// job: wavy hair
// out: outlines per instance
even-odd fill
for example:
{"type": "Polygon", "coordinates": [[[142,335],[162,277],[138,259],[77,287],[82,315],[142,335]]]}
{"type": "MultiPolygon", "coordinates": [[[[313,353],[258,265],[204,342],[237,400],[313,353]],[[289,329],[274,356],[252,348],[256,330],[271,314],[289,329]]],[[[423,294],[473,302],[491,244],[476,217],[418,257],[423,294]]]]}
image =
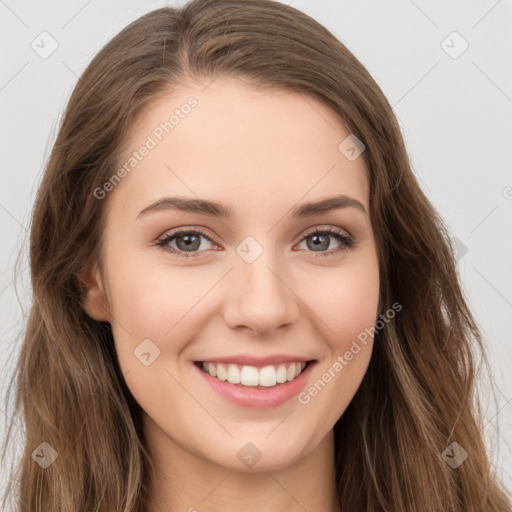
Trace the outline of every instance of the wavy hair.
{"type": "Polygon", "coordinates": [[[164,7],[147,13],[127,26],[97,53],[79,79],[68,102],[37,193],[30,226],[30,261],[32,301],[9,393],[14,385],[14,407],[4,447],[4,456],[17,417],[24,428],[23,448],[3,500],[13,495],[17,512],[143,512],[147,502],[148,476],[152,463],[141,431],[142,410],[129,391],[119,367],[110,324],[91,319],[83,309],[82,271],[95,263],[101,266],[102,240],[108,197],[99,202],[93,192],[114,174],[134,122],[159,97],[192,78],[210,81],[218,76],[239,77],[259,87],[294,92],[317,99],[330,108],[345,127],[365,144],[364,161],[370,186],[370,213],[378,247],[380,276],[380,312],[398,301],[404,309],[378,333],[367,372],[351,403],[334,426],[337,493],[343,511],[439,512],[511,512],[511,503],[492,466],[483,440],[483,420],[476,383],[477,351],[488,366],[483,340],[462,292],[449,231],[420,188],[411,167],[398,122],[387,99],[364,66],[329,30],[301,11],[273,0],[194,0],[179,8],[164,7]],[[452,442],[458,442],[469,455],[455,470],[441,456],[452,442]],[[57,461],[45,468],[35,462],[38,453],[52,454],[45,442],[59,455],[57,461]]]}

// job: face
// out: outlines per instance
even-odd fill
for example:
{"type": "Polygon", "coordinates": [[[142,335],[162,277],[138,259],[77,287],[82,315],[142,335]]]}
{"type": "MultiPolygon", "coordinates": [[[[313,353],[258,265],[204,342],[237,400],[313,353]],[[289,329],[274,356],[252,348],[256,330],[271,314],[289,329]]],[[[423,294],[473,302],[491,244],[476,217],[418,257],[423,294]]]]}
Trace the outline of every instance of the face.
{"type": "Polygon", "coordinates": [[[280,469],[306,456],[325,439],[357,391],[368,365],[374,341],[369,335],[362,344],[360,335],[375,324],[378,314],[379,277],[377,252],[369,216],[369,187],[362,157],[348,159],[338,146],[350,135],[328,108],[313,98],[287,92],[263,91],[238,80],[217,78],[205,90],[203,85],[189,85],[155,101],[134,126],[122,166],[127,162],[125,176],[103,189],[108,205],[106,229],[103,236],[102,274],[96,273],[85,304],[90,316],[112,323],[115,346],[127,386],[144,411],[145,434],[160,451],[173,450],[237,471],[249,471],[248,455],[261,456],[257,467],[262,470],[280,469]],[[304,207],[340,195],[348,196],[326,208],[304,207]],[[219,202],[217,210],[200,201],[219,202]]]}

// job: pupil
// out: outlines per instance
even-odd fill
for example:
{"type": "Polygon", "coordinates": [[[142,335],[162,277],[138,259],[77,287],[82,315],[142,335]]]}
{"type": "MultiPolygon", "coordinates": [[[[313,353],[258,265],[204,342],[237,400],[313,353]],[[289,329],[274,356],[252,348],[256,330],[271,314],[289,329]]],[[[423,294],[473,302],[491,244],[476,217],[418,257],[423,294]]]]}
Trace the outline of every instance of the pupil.
{"type": "Polygon", "coordinates": [[[309,248],[318,248],[322,243],[323,242],[323,249],[327,249],[329,244],[328,236],[324,235],[320,235],[316,234],[317,235],[312,235],[311,237],[314,241],[311,247],[309,248]],[[323,238],[323,241],[319,239],[319,238],[323,238]],[[326,242],[328,243],[326,245],[325,241],[326,242]]]}
{"type": "Polygon", "coordinates": [[[178,238],[177,239],[177,244],[179,247],[179,241],[183,239],[185,248],[187,248],[198,249],[200,244],[199,237],[196,235],[191,234],[193,235],[187,234],[189,235],[184,235],[178,238]],[[196,239],[195,241],[192,239],[196,239]]]}

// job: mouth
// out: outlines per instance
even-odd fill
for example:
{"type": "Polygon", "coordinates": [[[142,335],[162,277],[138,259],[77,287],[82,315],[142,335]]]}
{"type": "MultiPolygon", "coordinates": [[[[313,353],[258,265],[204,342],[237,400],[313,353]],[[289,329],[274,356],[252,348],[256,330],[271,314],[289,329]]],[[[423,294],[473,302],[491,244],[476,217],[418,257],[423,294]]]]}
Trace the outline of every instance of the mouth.
{"type": "Polygon", "coordinates": [[[277,388],[284,384],[295,380],[310,366],[314,364],[317,360],[311,360],[307,361],[290,361],[272,365],[268,365],[260,367],[230,363],[195,361],[194,364],[202,371],[208,374],[215,379],[222,382],[227,382],[231,384],[242,388],[263,389],[277,388]]]}

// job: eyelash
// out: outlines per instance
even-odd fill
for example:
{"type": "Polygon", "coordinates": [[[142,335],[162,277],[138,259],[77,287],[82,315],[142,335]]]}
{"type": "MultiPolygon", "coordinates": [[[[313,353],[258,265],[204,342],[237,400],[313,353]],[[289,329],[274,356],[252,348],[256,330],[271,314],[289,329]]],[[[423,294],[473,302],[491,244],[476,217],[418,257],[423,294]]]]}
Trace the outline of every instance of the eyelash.
{"type": "MultiPolygon", "coordinates": [[[[328,228],[324,229],[318,229],[307,232],[298,242],[299,244],[312,235],[317,234],[324,234],[329,235],[341,242],[340,247],[332,250],[319,252],[314,257],[324,257],[332,255],[341,251],[347,251],[354,247],[357,243],[351,237],[346,235],[342,231],[335,228],[328,228]]],[[[200,229],[196,229],[184,230],[180,230],[166,234],[163,238],[159,239],[155,244],[156,246],[161,247],[175,255],[182,258],[194,258],[199,253],[204,251],[199,251],[188,253],[167,246],[172,240],[180,235],[187,234],[201,235],[209,241],[215,244],[215,242],[204,232],[200,229]]]]}

